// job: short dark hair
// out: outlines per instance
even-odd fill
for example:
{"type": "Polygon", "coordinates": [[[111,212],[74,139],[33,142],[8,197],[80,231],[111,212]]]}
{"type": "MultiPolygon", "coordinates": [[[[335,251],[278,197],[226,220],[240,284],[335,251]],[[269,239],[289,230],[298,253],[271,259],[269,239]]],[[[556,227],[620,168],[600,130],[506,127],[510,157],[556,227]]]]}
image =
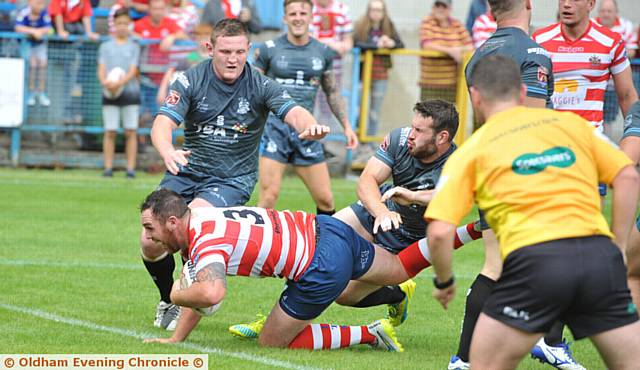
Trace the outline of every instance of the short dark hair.
{"type": "Polygon", "coordinates": [[[313,7],[313,3],[312,0],[284,0],[283,3],[283,8],[287,9],[286,8],[287,6],[293,3],[306,3],[312,7],[313,7]]]}
{"type": "Polygon", "coordinates": [[[494,17],[497,18],[504,14],[509,12],[517,8],[517,6],[523,6],[523,0],[488,0],[489,6],[494,17]]]}
{"type": "Polygon", "coordinates": [[[120,17],[125,16],[131,19],[130,13],[129,12],[129,8],[125,7],[117,9],[115,12],[114,11],[113,18],[114,20],[120,17]]]}
{"type": "Polygon", "coordinates": [[[214,46],[217,38],[218,37],[227,37],[244,35],[249,39],[249,31],[244,23],[237,19],[222,19],[214,26],[213,31],[211,35],[211,42],[214,46]]]}
{"type": "Polygon", "coordinates": [[[480,59],[473,68],[470,74],[470,86],[478,90],[483,98],[489,100],[493,100],[507,98],[512,98],[519,95],[521,84],[521,76],[519,67],[514,60],[506,56],[500,55],[490,55],[480,59]]]}
{"type": "Polygon", "coordinates": [[[436,134],[442,131],[447,131],[449,134],[449,142],[451,142],[457,133],[459,122],[459,116],[454,104],[440,99],[436,99],[432,100],[427,100],[416,103],[413,109],[413,111],[425,118],[431,117],[433,121],[433,129],[436,134]]]}
{"type": "Polygon", "coordinates": [[[161,188],[150,193],[142,203],[140,206],[140,211],[143,212],[148,209],[150,209],[153,216],[157,218],[160,222],[164,222],[171,216],[181,217],[189,210],[186,201],[177,193],[171,190],[161,188]]]}

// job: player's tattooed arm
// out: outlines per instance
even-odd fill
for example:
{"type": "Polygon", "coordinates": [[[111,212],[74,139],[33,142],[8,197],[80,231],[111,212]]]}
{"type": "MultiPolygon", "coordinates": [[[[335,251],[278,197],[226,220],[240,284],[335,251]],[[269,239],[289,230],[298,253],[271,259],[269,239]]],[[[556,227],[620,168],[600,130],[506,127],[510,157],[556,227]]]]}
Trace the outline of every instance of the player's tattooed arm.
{"type": "Polygon", "coordinates": [[[332,70],[324,72],[321,78],[321,84],[322,88],[326,95],[328,104],[333,113],[336,117],[341,123],[348,122],[347,118],[346,107],[345,101],[341,95],[335,76],[332,70]]]}
{"type": "Polygon", "coordinates": [[[199,271],[196,275],[196,281],[201,282],[214,282],[220,279],[225,289],[227,285],[226,278],[226,269],[224,264],[215,262],[206,266],[199,271]]]}

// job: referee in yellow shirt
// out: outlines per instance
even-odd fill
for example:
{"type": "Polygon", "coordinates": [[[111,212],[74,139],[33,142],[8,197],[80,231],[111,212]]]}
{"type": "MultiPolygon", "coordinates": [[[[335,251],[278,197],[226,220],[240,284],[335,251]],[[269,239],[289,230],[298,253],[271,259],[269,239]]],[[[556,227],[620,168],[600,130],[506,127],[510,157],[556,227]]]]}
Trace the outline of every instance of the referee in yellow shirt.
{"type": "Polygon", "coordinates": [[[472,369],[513,369],[555,321],[560,319],[568,325],[576,339],[590,337],[610,369],[635,369],[640,363],[640,323],[627,286],[625,265],[619,247],[624,249],[636,209],[640,179],[628,157],[576,114],[524,107],[525,88],[522,84],[518,66],[508,57],[494,55],[482,59],[471,73],[471,98],[474,110],[483,126],[449,158],[445,166],[434,197],[425,213],[432,263],[436,274],[434,296],[446,308],[456,292],[451,263],[453,236],[456,226],[470,210],[475,200],[499,240],[503,271],[484,307],[473,334],[470,357],[472,369]],[[597,182],[607,183],[614,188],[611,232],[600,208],[597,182]]]}

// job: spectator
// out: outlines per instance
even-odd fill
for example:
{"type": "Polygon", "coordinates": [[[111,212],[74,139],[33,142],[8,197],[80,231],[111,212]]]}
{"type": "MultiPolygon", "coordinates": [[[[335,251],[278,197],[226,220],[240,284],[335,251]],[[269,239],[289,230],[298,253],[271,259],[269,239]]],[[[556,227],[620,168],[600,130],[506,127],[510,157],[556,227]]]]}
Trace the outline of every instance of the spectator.
{"type": "Polygon", "coordinates": [[[114,17],[115,32],[112,39],[102,44],[98,52],[98,78],[105,91],[103,95],[103,119],[105,131],[103,140],[104,170],[103,176],[112,178],[116,131],[120,122],[125,130],[126,143],[125,150],[127,162],[126,169],[126,178],[134,178],[136,161],[138,120],[140,100],[140,85],[137,79],[140,50],[140,46],[129,38],[131,19],[127,8],[121,8],[115,12],[114,17]]]}
{"type": "Polygon", "coordinates": [[[15,26],[15,18],[16,14],[15,5],[15,0],[0,0],[0,5],[4,5],[0,10],[0,31],[4,31],[9,32],[13,31],[15,26]]]}
{"type": "Polygon", "coordinates": [[[459,21],[451,17],[451,0],[435,0],[430,14],[422,20],[420,31],[421,48],[446,53],[448,57],[421,57],[421,76],[420,80],[421,92],[421,100],[440,99],[451,102],[455,102],[458,73],[458,66],[462,61],[464,52],[471,51],[473,47],[470,35],[459,21]]]}
{"type": "Polygon", "coordinates": [[[478,17],[484,14],[489,10],[489,6],[487,0],[471,0],[471,2],[467,16],[466,23],[465,27],[470,34],[473,28],[473,24],[478,17]]]}
{"type": "Polygon", "coordinates": [[[36,103],[36,99],[43,106],[48,107],[51,103],[45,92],[45,88],[47,76],[47,42],[45,37],[51,30],[51,20],[47,12],[46,7],[45,0],[29,0],[28,5],[17,13],[15,31],[29,36],[30,50],[29,94],[28,105],[33,107],[36,103]]]}
{"type": "MultiPolygon", "coordinates": [[[[340,1],[336,0],[313,0],[314,6],[312,10],[313,18],[310,28],[310,35],[334,50],[340,55],[333,59],[333,70],[338,91],[342,91],[342,56],[349,52],[353,47],[352,27],[353,27],[349,8],[340,1]]],[[[319,91],[315,103],[315,111],[320,122],[327,123],[334,122],[334,116],[328,103],[327,98],[323,91],[319,91]]]]}
{"type": "MultiPolygon", "coordinates": [[[[627,55],[629,59],[633,59],[638,48],[638,44],[637,35],[634,31],[632,22],[619,16],[616,0],[602,0],[598,9],[598,16],[595,21],[604,26],[621,35],[626,47],[627,55]]],[[[618,114],[619,110],[619,106],[613,81],[610,77],[605,94],[604,107],[604,128],[607,135],[611,136],[611,127],[610,123],[614,121],[618,114]]]]}
{"type": "Polygon", "coordinates": [[[192,35],[196,26],[199,22],[199,16],[196,7],[188,0],[171,0],[168,2],[169,6],[168,17],[176,22],[181,29],[188,35],[192,35]]]}
{"type": "MultiPolygon", "coordinates": [[[[76,39],[71,45],[58,45],[62,48],[61,52],[64,69],[64,85],[63,94],[64,124],[80,124],[83,120],[81,99],[83,95],[82,83],[77,79],[81,69],[92,68],[87,64],[91,61],[81,58],[83,54],[88,54],[87,50],[89,47],[84,45],[83,40],[76,39]]],[[[79,36],[84,35],[91,40],[97,40],[100,36],[93,31],[91,19],[93,12],[89,0],[51,0],[48,10],[56,32],[60,38],[66,40],[71,35],[79,36]]]]}
{"type": "Polygon", "coordinates": [[[100,37],[97,33],[93,32],[91,18],[93,13],[89,0],[81,0],[77,1],[71,0],[51,0],[49,7],[49,13],[54,22],[56,32],[61,38],[66,39],[71,35],[85,35],[92,40],[96,40],[100,37]]]}
{"type": "MultiPolygon", "coordinates": [[[[397,48],[403,48],[404,46],[393,23],[388,15],[386,5],[383,0],[370,0],[367,9],[367,13],[360,18],[355,24],[354,33],[355,46],[363,50],[368,50],[382,48],[388,49],[397,48]]],[[[367,128],[367,136],[376,136],[378,133],[380,113],[384,97],[387,89],[388,75],[388,71],[392,64],[390,56],[375,55],[373,60],[372,79],[368,121],[367,128]]],[[[370,143],[369,147],[373,152],[376,148],[375,143],[370,143]]]]}
{"type": "Polygon", "coordinates": [[[193,40],[197,44],[195,49],[190,50],[190,52],[186,53],[179,59],[174,62],[166,71],[159,87],[156,99],[158,104],[162,104],[166,97],[169,84],[177,78],[176,73],[183,72],[204,60],[210,58],[210,55],[207,49],[207,44],[210,40],[213,29],[210,25],[202,23],[195,27],[193,36],[193,40]]]}
{"type": "Polygon", "coordinates": [[[213,27],[216,24],[221,20],[226,18],[237,19],[241,21],[248,29],[250,33],[256,34],[261,32],[262,28],[262,25],[253,0],[209,0],[203,10],[201,22],[208,24],[213,27]]]}
{"type": "MultiPolygon", "coordinates": [[[[124,8],[128,9],[131,20],[136,21],[142,18],[147,15],[148,9],[148,0],[141,0],[137,1],[127,0],[116,0],[111,7],[109,13],[108,18],[108,22],[109,32],[111,33],[115,32],[113,21],[113,17],[115,13],[118,9],[124,8]]],[[[133,23],[129,23],[132,30],[133,28],[133,23]]]]}
{"type": "Polygon", "coordinates": [[[484,14],[480,15],[474,22],[471,35],[473,40],[474,48],[478,48],[497,31],[497,23],[490,10],[489,10],[484,14]]]}
{"type": "Polygon", "coordinates": [[[157,111],[156,98],[159,86],[164,75],[160,70],[164,71],[169,63],[169,52],[177,39],[185,39],[186,35],[174,20],[167,16],[166,4],[164,0],[150,0],[149,5],[149,14],[143,18],[134,23],[134,33],[144,40],[160,40],[159,44],[153,43],[144,48],[141,58],[141,70],[143,77],[141,87],[143,111],[142,114],[144,122],[149,121],[157,111]]]}

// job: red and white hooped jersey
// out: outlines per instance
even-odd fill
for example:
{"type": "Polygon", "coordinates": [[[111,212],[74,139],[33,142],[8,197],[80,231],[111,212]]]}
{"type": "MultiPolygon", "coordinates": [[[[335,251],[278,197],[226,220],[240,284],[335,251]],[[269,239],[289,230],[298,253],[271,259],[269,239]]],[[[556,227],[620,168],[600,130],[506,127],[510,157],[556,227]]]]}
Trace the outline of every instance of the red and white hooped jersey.
{"type": "Polygon", "coordinates": [[[230,208],[203,207],[192,209],[189,227],[189,259],[194,263],[196,272],[213,262],[224,263],[228,275],[249,276],[254,277],[273,276],[296,280],[305,272],[315,253],[315,216],[301,211],[281,211],[252,207],[234,207],[230,208]]]}
{"type": "Polygon", "coordinates": [[[472,37],[474,48],[478,48],[497,31],[497,23],[490,12],[488,12],[477,17],[474,22],[472,29],[472,37]]]}
{"type": "Polygon", "coordinates": [[[610,76],[620,73],[630,66],[625,47],[620,35],[591,20],[588,28],[582,37],[575,40],[570,40],[566,38],[562,31],[560,23],[554,24],[536,31],[533,35],[534,40],[550,53],[553,64],[553,70],[555,82],[554,92],[552,99],[556,110],[574,112],[590,122],[602,131],[604,96],[610,76]]]}

